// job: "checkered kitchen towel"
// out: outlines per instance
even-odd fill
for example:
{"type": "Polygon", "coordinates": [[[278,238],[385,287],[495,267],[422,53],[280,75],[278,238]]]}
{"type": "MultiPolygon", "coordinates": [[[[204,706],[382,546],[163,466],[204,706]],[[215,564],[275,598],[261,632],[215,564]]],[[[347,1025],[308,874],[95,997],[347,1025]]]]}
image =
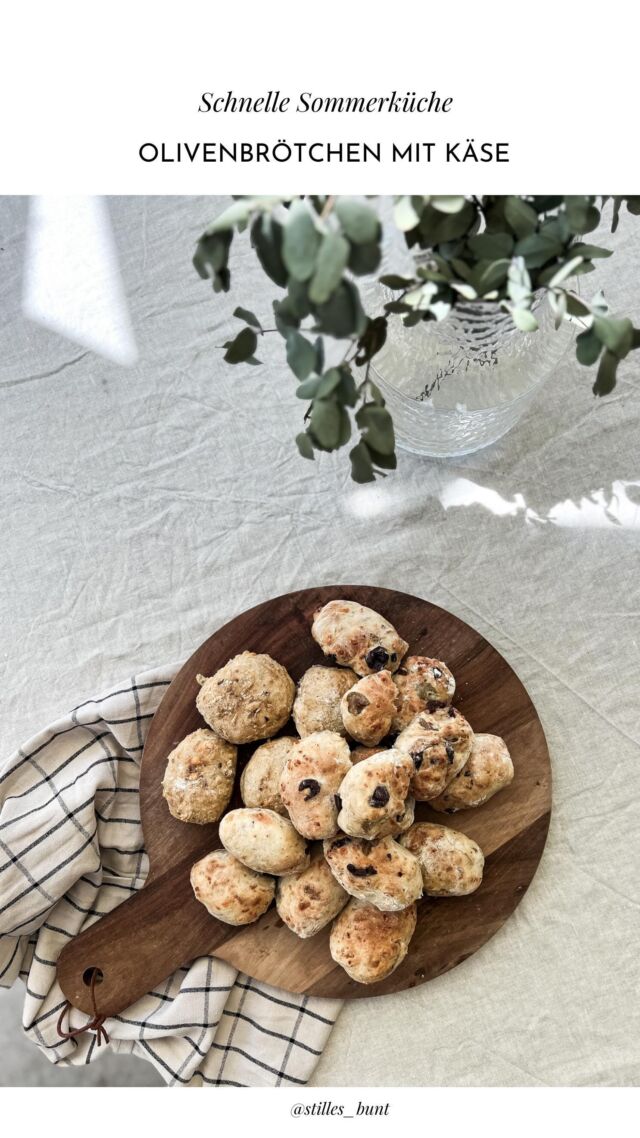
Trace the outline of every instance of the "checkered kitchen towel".
{"type": "MultiPolygon", "coordinates": [[[[66,942],[142,886],[149,866],[142,844],[139,804],[139,767],[147,727],[176,668],[144,673],[103,696],[87,702],[31,740],[0,769],[0,986],[9,987],[20,977],[25,983],[24,1030],[54,1064],[88,1064],[104,1052],[90,1032],[69,1040],[60,1040],[56,1025],[65,1000],[56,981],[56,961],[66,942]]],[[[340,1001],[296,997],[256,982],[215,958],[205,957],[180,970],[122,1014],[105,1020],[111,1049],[149,1059],[169,1083],[183,1085],[280,1086],[305,1084],[312,1074],[340,1007],[340,1001]]],[[[71,1028],[81,1027],[89,1018],[75,1009],[71,1014],[71,1028]]]]}

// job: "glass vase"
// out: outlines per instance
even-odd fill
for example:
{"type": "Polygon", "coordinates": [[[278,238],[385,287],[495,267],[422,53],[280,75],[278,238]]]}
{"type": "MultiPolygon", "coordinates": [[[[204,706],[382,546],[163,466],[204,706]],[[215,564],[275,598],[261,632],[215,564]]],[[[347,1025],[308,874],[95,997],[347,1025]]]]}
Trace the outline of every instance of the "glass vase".
{"type": "MultiPolygon", "coordinates": [[[[398,446],[422,455],[445,457],[465,455],[490,445],[507,433],[521,418],[545,382],[551,376],[573,340],[573,327],[565,321],[557,331],[547,301],[537,296],[532,306],[540,326],[535,332],[524,333],[515,328],[511,316],[494,302],[474,301],[459,303],[444,320],[424,322],[407,329],[398,316],[390,316],[386,345],[372,360],[371,375],[381,390],[394,420],[398,446]]],[[[394,295],[379,285],[384,301],[394,295]]]]}

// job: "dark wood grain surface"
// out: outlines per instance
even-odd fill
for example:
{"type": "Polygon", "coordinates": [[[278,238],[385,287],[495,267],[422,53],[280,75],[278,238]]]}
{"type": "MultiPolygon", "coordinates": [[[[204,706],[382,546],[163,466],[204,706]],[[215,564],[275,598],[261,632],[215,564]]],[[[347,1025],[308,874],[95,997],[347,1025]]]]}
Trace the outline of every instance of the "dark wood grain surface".
{"type": "MultiPolygon", "coordinates": [[[[328,997],[356,998],[387,994],[413,987],[454,967],[483,945],[513,912],[532,879],[544,848],[551,808],[551,777],[549,756],[541,724],[525,688],[500,654],[474,630],[451,614],[419,598],[386,589],[366,586],[335,586],[301,591],[270,600],[236,617],[202,644],[171,683],[151,724],[144,750],[141,771],[141,809],[145,844],[150,860],[150,874],[143,890],[70,942],[59,958],[58,979],[71,1004],[89,1013],[92,1009],[86,978],[94,967],[104,974],[97,991],[100,1012],[109,1015],[121,1012],[179,967],[200,955],[212,953],[255,978],[290,991],[328,997]],[[445,659],[457,679],[455,703],[477,732],[497,733],[506,740],[515,765],[514,783],[481,807],[447,818],[418,803],[415,818],[449,824],[476,839],[486,853],[485,877],[479,890],[465,899],[425,899],[419,904],[418,923],[406,960],[388,979],[368,987],[353,982],[329,957],[329,928],[304,941],[289,931],[272,907],[257,923],[238,929],[218,922],[194,898],[188,878],[192,863],[219,845],[217,825],[200,826],[181,823],[170,815],[160,789],[168,752],[187,734],[204,724],[195,708],[198,672],[209,675],[242,650],[265,652],[284,664],[296,682],[308,667],[325,659],[309,633],[313,611],[330,599],[354,599],[383,613],[409,643],[411,652],[445,659]]],[[[253,749],[239,748],[238,775],[253,749]]],[[[232,805],[239,805],[238,776],[232,805]]]]}

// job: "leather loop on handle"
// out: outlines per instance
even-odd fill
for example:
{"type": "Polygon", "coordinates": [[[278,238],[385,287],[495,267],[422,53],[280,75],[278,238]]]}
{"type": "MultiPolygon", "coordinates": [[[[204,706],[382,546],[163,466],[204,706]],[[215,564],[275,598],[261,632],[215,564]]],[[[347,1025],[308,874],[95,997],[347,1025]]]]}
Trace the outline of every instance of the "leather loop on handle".
{"type": "Polygon", "coordinates": [[[199,956],[212,952],[228,935],[228,928],[214,919],[193,895],[188,879],[191,864],[191,860],[180,864],[143,887],[140,891],[72,940],[64,949],[58,961],[57,976],[64,995],[73,1006],[88,1014],[93,1014],[91,979],[97,968],[102,974],[99,990],[100,1013],[104,1017],[119,1014],[162,982],[178,968],[199,956]]]}

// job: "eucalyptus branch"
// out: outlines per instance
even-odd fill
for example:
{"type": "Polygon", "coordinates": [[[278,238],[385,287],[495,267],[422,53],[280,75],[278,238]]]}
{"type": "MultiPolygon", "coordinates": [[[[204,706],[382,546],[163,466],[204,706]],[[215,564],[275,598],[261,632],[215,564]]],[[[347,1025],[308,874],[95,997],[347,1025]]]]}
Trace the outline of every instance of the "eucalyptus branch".
{"type": "MultiPolygon", "coordinates": [[[[394,200],[394,222],[404,234],[408,248],[425,252],[425,259],[410,278],[391,274],[379,278],[394,296],[375,317],[364,313],[355,278],[375,273],[380,263],[382,226],[370,203],[332,195],[322,197],[258,197],[237,199],[200,237],[193,260],[200,277],[211,280],[216,293],[230,289],[229,256],[234,233],[249,229],[251,244],[264,272],[281,292],[273,304],[276,328],[264,328],[253,312],[238,306],[233,313],[244,325],[223,347],[227,363],[260,363],[255,354],[261,336],[275,331],[283,337],[288,365],[299,383],[295,394],[309,403],[296,441],[301,455],[312,460],[317,451],[336,451],[351,440],[354,424],[360,435],[350,454],[353,478],[368,482],[396,466],[393,425],[382,395],[370,377],[371,361],[384,346],[390,316],[399,317],[407,328],[424,321],[445,319],[458,305],[488,300],[509,313],[516,327],[525,333],[537,331],[536,302],[544,294],[558,328],[565,319],[580,324],[575,353],[581,365],[598,365],[593,393],[604,396],[614,389],[619,362],[640,346],[640,332],[628,318],[611,316],[601,292],[587,302],[568,286],[571,279],[594,271],[596,261],[612,253],[583,239],[598,226],[607,196],[400,196],[394,200]],[[340,364],[325,366],[327,340],[347,341],[340,364]],[[364,377],[357,385],[351,367],[364,368],[364,377]]],[[[611,229],[617,229],[623,205],[632,216],[640,216],[640,197],[613,196],[611,229]]]]}

